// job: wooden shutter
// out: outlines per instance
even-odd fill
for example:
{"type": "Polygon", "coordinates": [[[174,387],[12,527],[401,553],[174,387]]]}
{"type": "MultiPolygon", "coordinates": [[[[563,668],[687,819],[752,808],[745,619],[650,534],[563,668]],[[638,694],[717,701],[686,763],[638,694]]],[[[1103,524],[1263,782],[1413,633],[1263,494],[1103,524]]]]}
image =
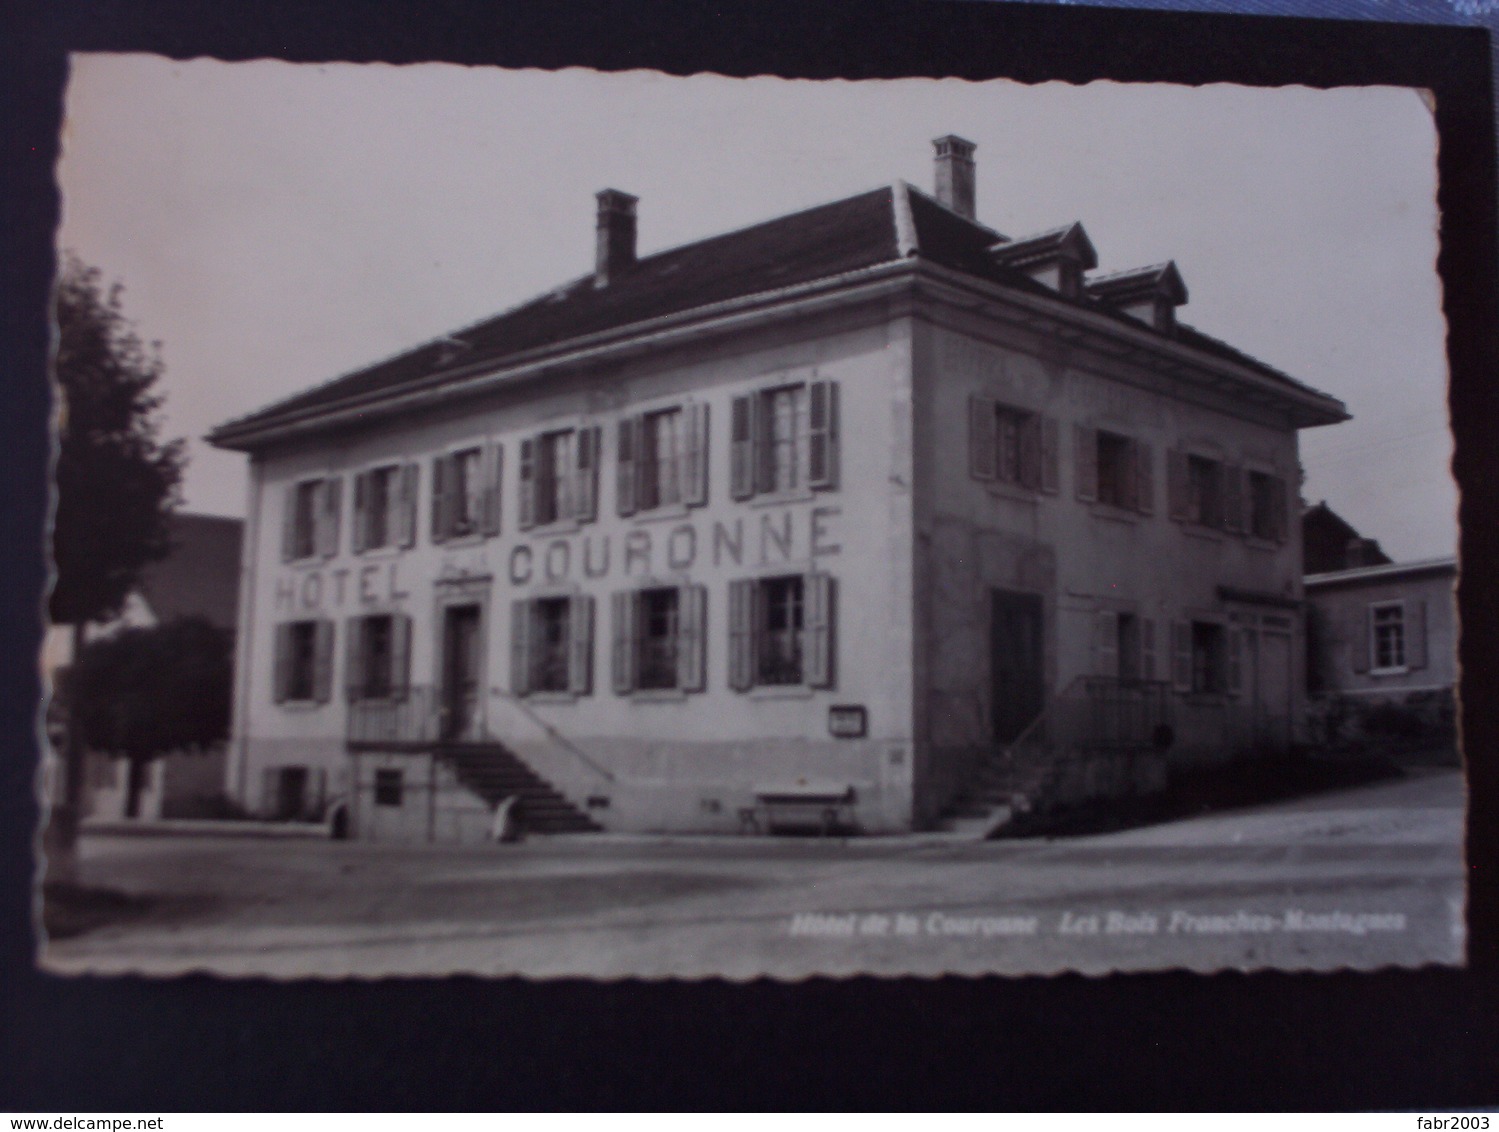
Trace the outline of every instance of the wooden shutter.
{"type": "Polygon", "coordinates": [[[1020,430],[1019,475],[1021,485],[1032,490],[1039,490],[1042,482],[1042,420],[1039,414],[1029,414],[1024,420],[1020,430]]]}
{"type": "Polygon", "coordinates": [[[636,680],[635,673],[637,649],[636,635],[638,591],[617,591],[611,596],[612,662],[612,678],[614,691],[619,694],[627,694],[634,690],[636,680]]]}
{"type": "Polygon", "coordinates": [[[1350,617],[1349,645],[1351,652],[1352,671],[1360,674],[1369,672],[1371,665],[1373,607],[1368,605],[1356,606],[1350,617]]]}
{"type": "Polygon", "coordinates": [[[531,663],[532,611],[531,602],[525,599],[516,599],[511,602],[511,689],[513,694],[520,696],[528,694],[530,690],[531,663]]]}
{"type": "Polygon", "coordinates": [[[410,684],[412,618],[405,614],[393,614],[392,620],[391,663],[391,694],[393,699],[404,700],[409,696],[410,684]]]}
{"type": "Polygon", "coordinates": [[[327,619],[319,619],[316,623],[314,646],[313,699],[318,703],[326,703],[331,699],[333,674],[334,622],[327,619]]]}
{"type": "Polygon", "coordinates": [[[1429,654],[1427,628],[1427,603],[1423,600],[1416,599],[1405,602],[1403,631],[1404,635],[1404,649],[1406,666],[1413,670],[1425,668],[1429,662],[1429,654]]]}
{"type": "Polygon", "coordinates": [[[396,542],[400,548],[410,548],[416,544],[418,498],[419,494],[419,464],[412,462],[404,465],[400,470],[399,483],[399,500],[397,511],[396,542]]]}
{"type": "Polygon", "coordinates": [[[748,690],[754,683],[755,637],[755,595],[758,583],[751,579],[731,581],[729,588],[729,686],[736,691],[748,690]]]}
{"type": "Polygon", "coordinates": [[[639,436],[643,426],[643,418],[636,416],[626,416],[619,420],[617,429],[616,476],[616,499],[617,513],[621,516],[629,516],[637,511],[637,479],[639,436]]]}
{"type": "Polygon", "coordinates": [[[1097,496],[1098,463],[1097,458],[1097,430],[1080,425],[1074,425],[1075,491],[1077,499],[1086,502],[1096,501],[1097,496]]]}
{"type": "Polygon", "coordinates": [[[442,455],[433,459],[433,487],[431,517],[431,536],[434,543],[440,544],[449,538],[452,527],[451,497],[453,483],[456,479],[450,456],[442,455]]]}
{"type": "Polygon", "coordinates": [[[366,675],[362,656],[364,621],[363,617],[351,617],[346,619],[345,678],[347,697],[350,702],[361,701],[365,697],[366,675]]]}
{"type": "Polygon", "coordinates": [[[1222,485],[1223,529],[1231,533],[1242,533],[1246,528],[1245,506],[1246,500],[1244,469],[1240,465],[1219,464],[1220,481],[1222,485]]]}
{"type": "Polygon", "coordinates": [[[705,665],[706,643],[706,588],[701,585],[688,585],[678,589],[678,638],[677,642],[678,686],[683,692],[696,692],[704,690],[706,683],[705,665]]]}
{"type": "Polygon", "coordinates": [[[683,502],[690,507],[707,505],[709,495],[709,406],[702,402],[691,402],[684,407],[687,438],[685,464],[682,481],[683,502]]]}
{"type": "Polygon", "coordinates": [[[274,626],[274,661],[272,687],[273,703],[283,703],[288,699],[291,665],[291,642],[292,627],[290,623],[281,623],[274,626]]]}
{"type": "Polygon", "coordinates": [[[837,486],[838,458],[838,389],[836,381],[820,379],[808,383],[809,406],[808,425],[808,473],[806,482],[812,489],[831,489],[837,486]]]}
{"type": "Polygon", "coordinates": [[[759,401],[755,394],[736,396],[732,401],[731,414],[731,497],[737,500],[749,498],[755,494],[758,462],[757,457],[757,436],[755,407],[759,401]]]}
{"type": "Polygon", "coordinates": [[[1172,640],[1172,683],[1178,692],[1190,692],[1192,688],[1193,667],[1192,644],[1192,627],[1190,622],[1174,620],[1171,624],[1172,640]]]}
{"type": "Polygon", "coordinates": [[[500,534],[503,479],[503,446],[498,443],[491,443],[485,447],[481,524],[482,533],[488,538],[500,534]]]}
{"type": "Polygon", "coordinates": [[[1056,418],[1044,415],[1041,419],[1041,460],[1040,487],[1043,492],[1055,495],[1059,490],[1059,426],[1056,418]]]}
{"type": "Polygon", "coordinates": [[[292,561],[295,557],[296,528],[297,524],[297,486],[294,482],[283,490],[283,512],[281,556],[283,562],[292,561]]]}
{"type": "Polygon", "coordinates": [[[1131,443],[1135,476],[1135,507],[1142,514],[1149,515],[1154,513],[1154,479],[1153,450],[1149,443],[1136,440],[1131,443]]]}
{"type": "Polygon", "coordinates": [[[1187,454],[1179,449],[1172,448],[1167,451],[1167,475],[1168,511],[1170,519],[1178,521],[1187,521],[1190,517],[1190,492],[1188,476],[1187,454]]]}
{"type": "Polygon", "coordinates": [[[570,692],[575,695],[587,695],[591,690],[592,679],[593,625],[594,597],[587,595],[576,595],[570,599],[568,628],[569,634],[568,682],[570,692]]]}
{"type": "Polygon", "coordinates": [[[1243,660],[1245,631],[1238,628],[1229,627],[1225,630],[1226,668],[1226,689],[1229,694],[1237,696],[1243,691],[1243,660]]]}
{"type": "Polygon", "coordinates": [[[598,463],[601,430],[599,425],[577,429],[575,436],[576,487],[573,495],[574,519],[579,522],[591,522],[597,518],[598,463]]]}
{"type": "Polygon", "coordinates": [[[1289,508],[1289,482],[1281,477],[1272,477],[1272,508],[1271,519],[1273,539],[1278,543],[1283,543],[1288,540],[1289,530],[1288,518],[1289,508]]]}
{"type": "Polygon", "coordinates": [[[355,554],[363,553],[368,544],[369,524],[369,472],[356,473],[353,479],[354,490],[352,540],[351,551],[355,554]]]}
{"type": "Polygon", "coordinates": [[[522,440],[521,444],[518,476],[519,480],[519,504],[518,525],[522,530],[532,528],[535,524],[537,484],[538,480],[536,463],[537,439],[533,437],[522,440]]]}
{"type": "Polygon", "coordinates": [[[815,573],[804,576],[804,635],[803,678],[809,686],[817,688],[832,687],[834,674],[834,580],[827,574],[815,573]]]}
{"type": "Polygon", "coordinates": [[[996,479],[998,439],[996,404],[990,399],[971,394],[968,401],[969,429],[969,460],[971,477],[981,481],[992,481],[996,479]]]}
{"type": "Polygon", "coordinates": [[[1139,622],[1141,657],[1140,675],[1145,681],[1155,681],[1157,677],[1157,661],[1155,627],[1154,619],[1141,618],[1139,622]]]}
{"type": "Polygon", "coordinates": [[[318,511],[317,536],[317,547],[319,555],[325,559],[335,556],[338,552],[339,540],[339,526],[341,511],[341,486],[342,482],[340,477],[329,477],[322,482],[321,505],[318,511]]]}
{"type": "Polygon", "coordinates": [[[1100,610],[1095,612],[1093,630],[1093,671],[1095,675],[1115,678],[1119,676],[1118,625],[1118,615],[1115,611],[1100,610]]]}

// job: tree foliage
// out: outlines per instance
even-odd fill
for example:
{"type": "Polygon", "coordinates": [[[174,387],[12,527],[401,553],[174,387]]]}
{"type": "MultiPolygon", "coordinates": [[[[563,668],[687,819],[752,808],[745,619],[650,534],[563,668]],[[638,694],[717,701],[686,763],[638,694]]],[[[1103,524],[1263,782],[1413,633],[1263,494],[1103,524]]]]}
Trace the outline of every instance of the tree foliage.
{"type": "Polygon", "coordinates": [[[200,617],[185,617],[153,627],[127,629],[88,643],[67,675],[66,690],[75,705],[73,718],[84,746],[132,761],[130,813],[134,814],[141,775],[138,770],[155,757],[178,750],[202,750],[227,737],[232,693],[232,635],[200,617]]]}
{"type": "Polygon", "coordinates": [[[55,474],[57,501],[53,535],[54,585],[49,605],[53,622],[70,625],[106,619],[119,612],[142,567],[169,552],[168,517],[176,504],[184,459],[182,441],[160,442],[157,414],[163,400],[153,390],[164,369],[157,348],[143,345],[123,313],[120,284],[105,289],[98,270],[67,256],[55,296],[58,337],[55,371],[61,394],[60,443],[55,474]]]}

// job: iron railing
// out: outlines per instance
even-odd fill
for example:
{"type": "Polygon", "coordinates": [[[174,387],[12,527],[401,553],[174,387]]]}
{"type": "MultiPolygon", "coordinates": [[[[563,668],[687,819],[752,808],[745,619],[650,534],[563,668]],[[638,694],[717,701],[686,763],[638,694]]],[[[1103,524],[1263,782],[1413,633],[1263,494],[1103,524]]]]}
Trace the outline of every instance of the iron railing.
{"type": "Polygon", "coordinates": [[[352,747],[400,746],[435,743],[442,738],[443,710],[435,689],[430,686],[411,686],[401,698],[356,700],[349,704],[346,734],[348,744],[352,747]]]}

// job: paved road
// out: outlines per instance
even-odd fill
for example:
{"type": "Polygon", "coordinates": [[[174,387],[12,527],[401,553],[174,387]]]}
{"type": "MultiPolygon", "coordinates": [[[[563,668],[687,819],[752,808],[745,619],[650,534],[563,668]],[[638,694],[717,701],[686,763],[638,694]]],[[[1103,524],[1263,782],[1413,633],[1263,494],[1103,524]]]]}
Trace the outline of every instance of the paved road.
{"type": "Polygon", "coordinates": [[[595,835],[466,848],[235,837],[90,835],[83,844],[83,881],[153,898],[149,912],[47,947],[43,964],[55,971],[358,976],[446,973],[629,976],[990,973],[1235,968],[1336,969],[1461,962],[1463,937],[1462,782],[1458,772],[1439,772],[1283,804],[1100,836],[979,843],[920,837],[834,841],[738,838],[666,840],[595,835]]]}

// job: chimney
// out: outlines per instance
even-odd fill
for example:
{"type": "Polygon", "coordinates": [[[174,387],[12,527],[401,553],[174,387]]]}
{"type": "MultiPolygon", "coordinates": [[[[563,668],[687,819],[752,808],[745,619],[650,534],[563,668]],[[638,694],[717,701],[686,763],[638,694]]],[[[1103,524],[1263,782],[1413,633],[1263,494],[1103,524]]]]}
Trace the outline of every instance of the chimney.
{"type": "Polygon", "coordinates": [[[976,178],[973,154],[977,144],[954,135],[948,135],[933,140],[935,151],[935,194],[938,202],[958,214],[970,220],[976,220],[975,186],[976,178]]]}
{"type": "Polygon", "coordinates": [[[614,189],[607,189],[595,194],[598,203],[597,218],[595,287],[604,287],[636,262],[636,211],[637,197],[614,189]]]}

